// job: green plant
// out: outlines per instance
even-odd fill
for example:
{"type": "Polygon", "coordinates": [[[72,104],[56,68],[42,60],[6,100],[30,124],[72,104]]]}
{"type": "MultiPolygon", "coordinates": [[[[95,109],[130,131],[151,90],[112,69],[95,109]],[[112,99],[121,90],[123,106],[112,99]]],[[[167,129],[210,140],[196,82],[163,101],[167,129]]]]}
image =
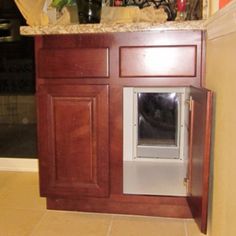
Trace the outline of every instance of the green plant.
{"type": "Polygon", "coordinates": [[[53,0],[51,4],[51,6],[56,8],[57,10],[61,11],[62,8],[67,5],[70,5],[76,2],[76,0],[53,0]]]}

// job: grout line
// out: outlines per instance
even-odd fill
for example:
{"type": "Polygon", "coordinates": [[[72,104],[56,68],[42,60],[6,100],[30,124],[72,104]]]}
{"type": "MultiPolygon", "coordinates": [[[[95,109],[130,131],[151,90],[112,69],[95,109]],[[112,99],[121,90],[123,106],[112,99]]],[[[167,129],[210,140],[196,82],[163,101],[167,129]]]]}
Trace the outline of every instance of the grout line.
{"type": "Polygon", "coordinates": [[[108,228],[108,230],[106,236],[110,236],[111,234],[111,233],[113,222],[114,215],[112,215],[111,218],[110,224],[108,228]]]}
{"type": "Polygon", "coordinates": [[[186,220],[184,220],[184,224],[185,236],[188,236],[188,232],[187,227],[186,220]]]}
{"type": "Polygon", "coordinates": [[[43,219],[45,216],[47,212],[46,210],[45,212],[37,223],[36,223],[31,232],[29,235],[29,236],[33,236],[34,232],[39,228],[39,226],[43,220],[43,219]]]}
{"type": "MultiPolygon", "coordinates": [[[[28,207],[30,208],[26,207],[18,207],[12,206],[14,207],[8,206],[0,206],[0,209],[8,210],[6,209],[12,210],[25,211],[23,210],[28,211],[39,211],[37,212],[41,211],[42,212],[48,210],[44,208],[45,209],[36,208],[32,208],[28,207]]],[[[1,196],[0,199],[1,201],[1,196]]]]}

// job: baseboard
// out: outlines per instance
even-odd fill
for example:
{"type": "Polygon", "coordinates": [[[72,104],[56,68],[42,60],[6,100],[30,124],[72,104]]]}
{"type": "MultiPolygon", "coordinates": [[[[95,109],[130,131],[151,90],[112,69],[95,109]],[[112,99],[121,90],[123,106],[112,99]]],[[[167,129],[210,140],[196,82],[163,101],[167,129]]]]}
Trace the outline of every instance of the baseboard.
{"type": "Polygon", "coordinates": [[[207,31],[208,40],[212,40],[221,37],[225,36],[232,33],[236,32],[236,0],[232,0],[231,2],[227,4],[224,8],[221,9],[208,19],[205,24],[207,31]]]}
{"type": "Polygon", "coordinates": [[[17,171],[34,172],[38,172],[38,159],[34,159],[16,158],[7,158],[1,157],[0,160],[0,171],[17,171]]]}

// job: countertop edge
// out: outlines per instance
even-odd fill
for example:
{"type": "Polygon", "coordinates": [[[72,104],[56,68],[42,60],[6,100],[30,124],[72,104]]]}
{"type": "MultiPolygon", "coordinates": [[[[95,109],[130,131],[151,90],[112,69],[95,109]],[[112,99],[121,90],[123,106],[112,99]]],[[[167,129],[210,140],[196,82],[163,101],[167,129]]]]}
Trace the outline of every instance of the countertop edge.
{"type": "Polygon", "coordinates": [[[26,36],[46,35],[65,34],[74,34],[97,33],[105,33],[128,32],[144,32],[174,30],[206,30],[205,23],[204,19],[199,21],[184,21],[180,22],[176,21],[172,21],[161,23],[151,22],[143,23],[122,23],[100,24],[85,24],[81,25],[77,24],[63,25],[59,25],[37,26],[20,26],[20,34],[26,36]]]}

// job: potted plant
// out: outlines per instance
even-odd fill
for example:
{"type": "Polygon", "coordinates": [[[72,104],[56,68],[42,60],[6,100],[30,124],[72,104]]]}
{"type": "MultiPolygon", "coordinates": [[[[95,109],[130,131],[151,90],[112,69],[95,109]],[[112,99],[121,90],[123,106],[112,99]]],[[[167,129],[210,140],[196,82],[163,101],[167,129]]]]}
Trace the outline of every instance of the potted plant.
{"type": "Polygon", "coordinates": [[[64,6],[67,6],[72,5],[76,3],[76,0],[52,0],[51,6],[55,8],[59,11],[61,11],[64,6]]]}

